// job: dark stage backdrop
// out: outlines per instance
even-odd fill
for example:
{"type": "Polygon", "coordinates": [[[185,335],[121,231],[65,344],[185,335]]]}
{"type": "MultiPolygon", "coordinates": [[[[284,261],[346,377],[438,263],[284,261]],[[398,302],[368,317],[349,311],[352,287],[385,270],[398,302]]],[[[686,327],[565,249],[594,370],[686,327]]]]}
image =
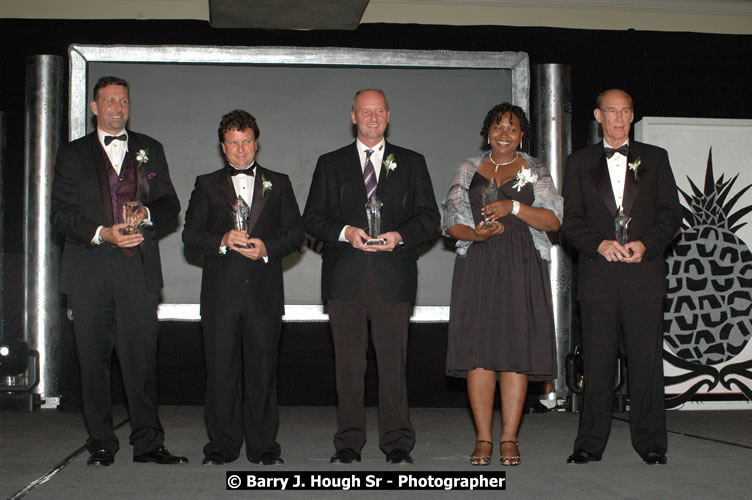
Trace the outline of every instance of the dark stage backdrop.
{"type": "MultiPolygon", "coordinates": [[[[278,396],[280,404],[299,406],[336,406],[334,358],[328,324],[324,322],[290,322],[283,326],[279,351],[278,380],[278,396]]],[[[161,323],[158,366],[159,394],[160,404],[175,405],[203,405],[206,386],[206,375],[200,323],[167,321],[161,323]]],[[[447,324],[416,323],[411,325],[409,334],[407,375],[410,405],[416,407],[467,407],[466,383],[464,379],[444,377],[447,324]]],[[[66,361],[60,365],[61,410],[79,410],[81,401],[77,359],[72,348],[72,324],[66,320],[63,331],[63,356],[66,361]]],[[[366,405],[376,406],[378,399],[378,378],[373,348],[369,345],[366,378],[366,405]]],[[[125,399],[119,368],[113,370],[112,390],[113,400],[121,404],[125,399]]]]}
{"type": "MultiPolygon", "coordinates": [[[[99,76],[116,75],[125,78],[132,86],[129,128],[153,136],[164,144],[172,179],[183,208],[175,231],[165,235],[160,242],[165,285],[161,296],[164,303],[198,303],[201,277],[200,256],[187,253],[181,239],[184,212],[197,176],[221,168],[223,161],[218,143],[217,127],[222,114],[234,109],[245,109],[257,118],[260,129],[258,160],[261,165],[289,175],[302,212],[318,156],[354,141],[354,128],[350,119],[352,98],[357,89],[372,87],[384,89],[389,101],[392,116],[386,139],[425,154],[438,203],[442,200],[461,161],[480,154],[483,141],[479,133],[486,112],[498,102],[513,101],[513,81],[510,69],[422,68],[261,65],[92,63],[88,64],[88,94],[99,76]]],[[[445,246],[437,232],[434,240],[424,246],[419,263],[418,305],[448,306],[454,257],[453,248],[445,246]]],[[[298,305],[320,304],[320,255],[305,246],[285,260],[285,303],[298,305]]],[[[91,118],[87,132],[95,129],[91,118]]]]}

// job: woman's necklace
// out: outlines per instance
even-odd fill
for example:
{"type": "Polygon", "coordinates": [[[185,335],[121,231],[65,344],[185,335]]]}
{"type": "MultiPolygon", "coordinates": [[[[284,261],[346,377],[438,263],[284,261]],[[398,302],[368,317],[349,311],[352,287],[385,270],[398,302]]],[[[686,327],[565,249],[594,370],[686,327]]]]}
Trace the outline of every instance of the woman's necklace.
{"type": "Polygon", "coordinates": [[[495,166],[494,172],[497,173],[499,168],[497,167],[510,165],[512,163],[518,158],[519,154],[520,153],[516,152],[515,157],[511,160],[507,162],[503,163],[496,163],[493,158],[491,153],[489,154],[489,158],[490,160],[495,166]]]}

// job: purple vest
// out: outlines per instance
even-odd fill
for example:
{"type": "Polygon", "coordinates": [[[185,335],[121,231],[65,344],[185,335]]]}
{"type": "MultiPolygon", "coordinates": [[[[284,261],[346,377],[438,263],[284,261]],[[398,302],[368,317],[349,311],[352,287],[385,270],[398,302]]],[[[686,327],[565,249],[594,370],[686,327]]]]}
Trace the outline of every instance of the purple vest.
{"type": "Polygon", "coordinates": [[[130,152],[125,155],[119,176],[108,160],[107,170],[112,210],[113,220],[115,224],[124,222],[123,217],[123,205],[127,202],[135,199],[137,188],[134,162],[133,157],[130,152]]]}

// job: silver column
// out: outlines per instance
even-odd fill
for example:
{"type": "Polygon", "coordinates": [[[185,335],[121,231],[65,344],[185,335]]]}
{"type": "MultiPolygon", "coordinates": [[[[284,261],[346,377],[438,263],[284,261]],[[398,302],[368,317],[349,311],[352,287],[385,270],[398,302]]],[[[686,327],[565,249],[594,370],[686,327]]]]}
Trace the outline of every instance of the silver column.
{"type": "MultiPolygon", "coordinates": [[[[540,64],[533,67],[533,81],[534,97],[532,117],[532,125],[535,132],[535,141],[534,154],[545,162],[551,172],[556,187],[561,192],[565,162],[571,151],[571,135],[572,107],[570,66],[561,64],[540,64]]],[[[550,270],[554,313],[557,354],[557,376],[554,387],[556,401],[565,399],[568,393],[565,375],[565,357],[570,352],[571,334],[572,284],[572,266],[570,258],[560,245],[555,245],[552,250],[550,270]]]]}
{"type": "Polygon", "coordinates": [[[5,168],[6,154],[6,131],[7,129],[6,114],[0,110],[0,337],[4,336],[4,305],[2,299],[4,287],[3,275],[4,243],[4,185],[3,180],[5,168]]]}
{"type": "Polygon", "coordinates": [[[60,296],[57,287],[60,250],[53,242],[49,221],[52,175],[56,151],[63,137],[63,89],[64,62],[61,56],[39,55],[26,58],[25,143],[24,168],[26,194],[24,205],[24,278],[25,296],[24,325],[25,339],[30,347],[39,351],[40,379],[35,392],[41,395],[45,407],[55,407],[59,399],[57,357],[60,335],[60,296]]]}
{"type": "Polygon", "coordinates": [[[597,120],[592,120],[589,124],[587,144],[594,144],[603,141],[603,133],[602,128],[600,124],[597,120]]]}

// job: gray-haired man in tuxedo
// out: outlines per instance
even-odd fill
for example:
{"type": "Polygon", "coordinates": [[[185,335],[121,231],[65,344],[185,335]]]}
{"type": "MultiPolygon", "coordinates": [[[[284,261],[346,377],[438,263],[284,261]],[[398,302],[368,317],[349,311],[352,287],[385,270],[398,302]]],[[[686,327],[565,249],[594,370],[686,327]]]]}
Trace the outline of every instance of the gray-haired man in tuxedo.
{"type": "Polygon", "coordinates": [[[666,464],[667,436],[665,423],[662,348],[663,301],[666,291],[664,252],[679,228],[682,216],[675,182],[666,151],[658,147],[629,140],[629,133],[634,114],[631,96],[622,90],[612,89],[599,94],[594,114],[603,127],[604,141],[571,154],[567,161],[563,186],[564,206],[563,233],[569,243],[578,250],[578,299],[580,303],[584,365],[584,404],[573,454],[567,459],[568,463],[583,464],[601,459],[609,433],[613,400],[612,386],[620,343],[623,342],[627,358],[630,399],[630,422],[633,447],[647,464],[666,464]],[[629,240],[621,243],[616,240],[615,219],[616,215],[631,218],[628,228],[629,240]]]}

